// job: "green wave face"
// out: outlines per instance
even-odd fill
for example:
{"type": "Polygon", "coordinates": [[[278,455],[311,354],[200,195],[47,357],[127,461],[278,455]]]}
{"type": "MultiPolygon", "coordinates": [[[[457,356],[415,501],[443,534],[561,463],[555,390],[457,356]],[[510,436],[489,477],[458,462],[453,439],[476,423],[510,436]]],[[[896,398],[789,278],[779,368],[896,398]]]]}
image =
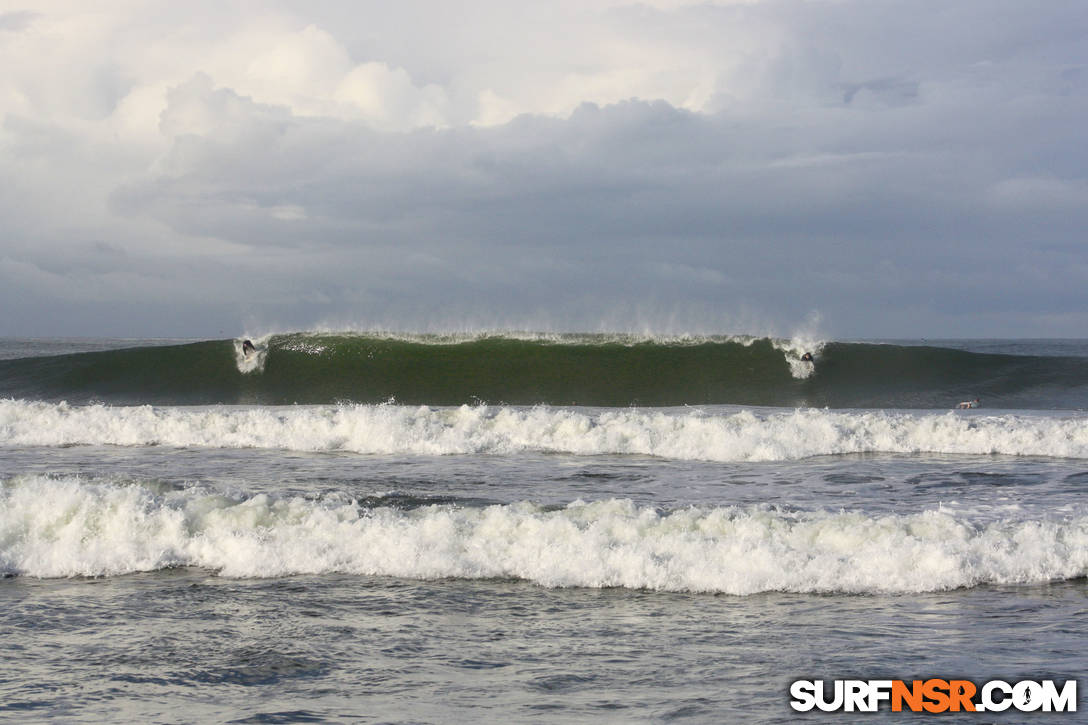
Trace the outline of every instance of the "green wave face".
{"type": "Polygon", "coordinates": [[[621,406],[663,406],[725,404],[851,408],[951,408],[959,401],[980,398],[984,407],[1058,409],[1088,406],[1088,359],[982,354],[944,348],[831,342],[817,351],[815,365],[809,377],[797,377],[798,354],[769,339],[646,340],[611,336],[560,336],[555,338],[495,336],[466,339],[364,335],[285,334],[259,341],[259,358],[247,361],[241,355],[240,341],[226,340],[0,361],[0,396],[28,399],[125,404],[263,404],[396,403],[435,405],[475,404],[621,406]]]}

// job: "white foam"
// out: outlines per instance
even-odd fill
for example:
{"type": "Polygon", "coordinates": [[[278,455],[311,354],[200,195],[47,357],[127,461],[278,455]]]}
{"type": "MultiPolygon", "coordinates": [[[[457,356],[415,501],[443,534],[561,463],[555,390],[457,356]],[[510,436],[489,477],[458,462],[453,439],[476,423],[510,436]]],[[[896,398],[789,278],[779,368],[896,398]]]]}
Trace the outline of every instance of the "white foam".
{"type": "Polygon", "coordinates": [[[383,405],[232,407],[77,406],[3,399],[0,403],[0,446],[108,445],[291,449],[305,451],[338,450],[368,454],[450,455],[459,454],[514,454],[524,452],[557,452],[581,455],[629,454],[712,461],[784,461],[826,455],[878,452],[1042,456],[1088,459],[1088,418],[1081,414],[1060,416],[982,415],[953,412],[910,413],[874,411],[784,410],[612,409],[476,407],[442,408],[383,405]]]}
{"type": "Polygon", "coordinates": [[[993,583],[1031,584],[1084,576],[1088,570],[1088,517],[1080,515],[1051,520],[1003,520],[980,524],[936,510],[907,516],[870,516],[859,513],[788,513],[765,507],[692,508],[663,513],[622,500],[576,502],[561,510],[547,510],[529,503],[473,508],[431,506],[407,511],[388,508],[366,509],[355,503],[272,497],[233,498],[198,489],[164,493],[144,486],[27,475],[0,485],[0,572],[40,577],[104,576],[182,566],[200,567],[237,577],[268,577],[335,572],[415,578],[518,578],[549,587],[619,587],[746,594],[771,590],[805,592],[922,592],[993,583]]]}

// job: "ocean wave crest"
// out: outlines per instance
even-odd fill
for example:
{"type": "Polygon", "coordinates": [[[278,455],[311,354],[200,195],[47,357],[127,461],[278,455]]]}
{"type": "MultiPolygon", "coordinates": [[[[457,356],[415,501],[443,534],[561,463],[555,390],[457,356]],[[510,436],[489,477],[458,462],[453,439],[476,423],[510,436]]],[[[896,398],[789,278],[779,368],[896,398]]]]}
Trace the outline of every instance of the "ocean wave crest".
{"type": "Polygon", "coordinates": [[[998,409],[1080,409],[1088,407],[1088,368],[1080,356],[988,354],[936,347],[827,342],[815,338],[691,337],[641,339],[631,335],[501,335],[451,336],[295,333],[251,338],[257,350],[245,356],[241,339],[137,347],[0,361],[0,397],[54,402],[177,405],[378,403],[392,399],[404,404],[443,405],[463,404],[625,406],[733,405],[789,407],[952,409],[959,401],[981,399],[983,406],[998,409]]]}
{"type": "Polygon", "coordinates": [[[556,511],[526,502],[477,508],[435,505],[406,510],[389,507],[368,508],[356,502],[268,496],[232,497],[196,488],[162,492],[153,486],[28,475],[1,483],[0,493],[0,569],[4,574],[43,577],[106,576],[187,566],[206,568],[230,577],[275,577],[301,574],[342,573],[413,578],[520,579],[548,587],[615,587],[744,595],[767,591],[872,593],[933,591],[987,584],[1034,584],[1085,576],[1088,571],[1088,517],[996,521],[980,524],[941,511],[881,516],[847,512],[786,512],[770,507],[694,507],[667,512],[637,506],[628,500],[578,501],[556,511]]]}
{"type": "Polygon", "coordinates": [[[817,456],[865,453],[930,453],[1088,458],[1088,419],[1083,415],[1043,416],[867,411],[852,412],[806,409],[788,411],[671,409],[590,409],[545,407],[467,406],[445,408],[387,405],[236,407],[70,406],[66,404],[0,400],[0,445],[37,446],[97,445],[292,449],[303,451],[343,451],[367,454],[452,455],[474,454],[561,453],[580,455],[645,455],[687,460],[721,461],[791,461],[817,456]]]}

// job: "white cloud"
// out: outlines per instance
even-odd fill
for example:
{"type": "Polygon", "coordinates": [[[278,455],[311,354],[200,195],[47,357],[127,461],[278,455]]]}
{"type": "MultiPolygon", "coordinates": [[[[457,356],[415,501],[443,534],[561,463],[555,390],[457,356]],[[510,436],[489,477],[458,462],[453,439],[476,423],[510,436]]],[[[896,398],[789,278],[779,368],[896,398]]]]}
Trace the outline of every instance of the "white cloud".
{"type": "Polygon", "coordinates": [[[433,83],[421,88],[416,86],[407,72],[399,68],[391,68],[383,63],[372,62],[358,65],[345,75],[336,88],[335,99],[351,106],[351,111],[344,115],[348,118],[359,117],[375,128],[392,131],[421,127],[444,127],[449,125],[448,99],[445,90],[433,83]]]}

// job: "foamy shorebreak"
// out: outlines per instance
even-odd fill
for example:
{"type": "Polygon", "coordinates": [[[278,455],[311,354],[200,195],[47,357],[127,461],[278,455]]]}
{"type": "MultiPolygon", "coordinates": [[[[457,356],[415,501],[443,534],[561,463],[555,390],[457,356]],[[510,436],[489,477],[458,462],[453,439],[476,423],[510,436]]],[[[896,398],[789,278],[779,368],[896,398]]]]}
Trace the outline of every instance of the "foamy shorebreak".
{"type": "Polygon", "coordinates": [[[241,407],[70,406],[65,404],[0,400],[0,446],[53,446],[88,445],[258,448],[386,454],[446,455],[551,452],[585,455],[645,455],[688,460],[721,461],[791,461],[817,456],[862,453],[937,453],[1088,458],[1088,418],[1081,414],[1044,415],[816,410],[593,409],[538,407],[465,406],[449,408],[384,405],[241,407]]]}
{"type": "Polygon", "coordinates": [[[1088,572],[1088,517],[1076,515],[1050,520],[1008,519],[980,523],[943,511],[881,516],[847,512],[789,512],[766,506],[693,506],[665,513],[620,499],[572,503],[556,511],[525,502],[476,508],[436,505],[407,510],[390,507],[366,507],[352,501],[258,495],[241,498],[199,488],[161,491],[153,485],[82,480],[76,477],[25,476],[3,482],[0,492],[0,572],[40,577],[101,576],[188,566],[206,568],[231,577],[274,577],[298,574],[344,573],[412,578],[521,579],[549,587],[615,587],[748,594],[766,591],[877,593],[934,591],[990,583],[1037,583],[1083,576],[1088,572]]]}

